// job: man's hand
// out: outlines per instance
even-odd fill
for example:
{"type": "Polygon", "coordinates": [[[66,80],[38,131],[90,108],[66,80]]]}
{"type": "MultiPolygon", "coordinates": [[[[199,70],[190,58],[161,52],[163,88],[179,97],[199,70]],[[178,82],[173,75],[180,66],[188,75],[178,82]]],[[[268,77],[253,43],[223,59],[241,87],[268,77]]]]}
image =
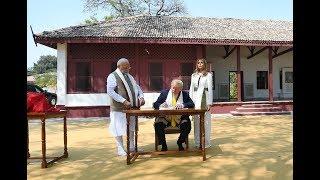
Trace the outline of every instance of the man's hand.
{"type": "Polygon", "coordinates": [[[138,106],[143,106],[145,103],[145,101],[143,97],[142,97],[138,99],[140,100],[139,101],[140,105],[138,106]]]}
{"type": "Polygon", "coordinates": [[[165,101],[164,103],[160,105],[160,107],[167,108],[168,108],[168,105],[165,101]]]}
{"type": "Polygon", "coordinates": [[[176,104],[175,109],[180,109],[184,108],[184,105],[182,104],[176,104]]]}
{"type": "Polygon", "coordinates": [[[123,103],[125,108],[128,109],[131,107],[131,103],[129,101],[125,100],[123,103]]]}

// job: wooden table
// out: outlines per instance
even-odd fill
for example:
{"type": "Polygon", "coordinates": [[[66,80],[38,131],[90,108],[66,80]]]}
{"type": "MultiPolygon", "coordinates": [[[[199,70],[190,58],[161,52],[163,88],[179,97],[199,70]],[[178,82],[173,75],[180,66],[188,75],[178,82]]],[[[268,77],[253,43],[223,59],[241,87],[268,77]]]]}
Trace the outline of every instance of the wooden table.
{"type": "Polygon", "coordinates": [[[37,119],[41,120],[41,134],[42,152],[42,156],[40,157],[30,157],[29,148],[29,126],[27,129],[27,158],[30,159],[42,159],[41,168],[47,168],[49,164],[51,164],[63,158],[67,158],[68,157],[67,144],[67,132],[66,117],[67,111],[61,111],[59,112],[55,112],[39,113],[33,112],[27,113],[27,115],[28,123],[30,119],[31,120],[37,119]],[[64,151],[63,155],[56,157],[47,157],[46,154],[46,140],[45,121],[49,118],[63,118],[63,122],[64,140],[64,151]],[[48,162],[47,159],[54,159],[48,162]]]}
{"type": "Polygon", "coordinates": [[[153,110],[124,110],[124,113],[126,113],[127,123],[127,152],[130,152],[129,135],[130,116],[135,116],[136,125],[135,132],[135,151],[130,153],[127,153],[127,165],[131,164],[139,155],[154,154],[168,154],[186,152],[200,152],[202,153],[203,161],[207,160],[206,159],[205,148],[204,144],[205,140],[204,121],[204,115],[206,111],[205,109],[185,109],[173,110],[169,109],[163,110],[155,110],[151,109],[153,110]],[[195,150],[175,151],[160,151],[142,152],[138,152],[137,144],[138,138],[138,116],[162,116],[164,115],[200,115],[200,148],[195,150]]]}

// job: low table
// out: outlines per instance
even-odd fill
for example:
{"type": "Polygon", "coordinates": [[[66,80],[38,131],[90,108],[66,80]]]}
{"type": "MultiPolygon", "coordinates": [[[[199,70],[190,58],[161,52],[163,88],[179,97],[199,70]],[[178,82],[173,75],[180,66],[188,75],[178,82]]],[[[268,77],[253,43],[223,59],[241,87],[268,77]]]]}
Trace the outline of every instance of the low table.
{"type": "Polygon", "coordinates": [[[51,164],[63,158],[67,158],[68,156],[67,143],[67,130],[66,117],[67,111],[61,111],[57,112],[49,112],[43,113],[31,112],[27,113],[27,118],[29,123],[29,120],[36,120],[36,119],[41,121],[41,134],[42,152],[42,156],[40,157],[30,157],[29,148],[29,127],[27,127],[27,158],[30,159],[42,159],[41,166],[41,168],[46,168],[51,164]],[[64,151],[63,155],[56,157],[52,157],[46,156],[46,138],[45,123],[47,118],[63,118],[63,122],[64,142],[64,151]],[[52,159],[51,161],[47,161],[47,159],[52,159]]]}

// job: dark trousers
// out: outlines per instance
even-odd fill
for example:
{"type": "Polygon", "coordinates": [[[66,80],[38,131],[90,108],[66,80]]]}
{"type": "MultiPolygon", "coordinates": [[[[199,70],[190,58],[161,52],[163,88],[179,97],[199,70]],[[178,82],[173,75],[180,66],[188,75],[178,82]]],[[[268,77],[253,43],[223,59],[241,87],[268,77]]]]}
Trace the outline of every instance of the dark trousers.
{"type": "MultiPolygon", "coordinates": [[[[164,118],[162,119],[157,118],[154,126],[156,135],[157,135],[159,141],[159,145],[163,145],[166,144],[165,132],[165,128],[171,126],[171,123],[167,121],[164,118]]],[[[190,132],[191,130],[191,123],[189,118],[187,119],[181,119],[180,124],[178,124],[178,126],[180,129],[180,134],[178,140],[179,143],[184,143],[186,138],[190,132]]]]}

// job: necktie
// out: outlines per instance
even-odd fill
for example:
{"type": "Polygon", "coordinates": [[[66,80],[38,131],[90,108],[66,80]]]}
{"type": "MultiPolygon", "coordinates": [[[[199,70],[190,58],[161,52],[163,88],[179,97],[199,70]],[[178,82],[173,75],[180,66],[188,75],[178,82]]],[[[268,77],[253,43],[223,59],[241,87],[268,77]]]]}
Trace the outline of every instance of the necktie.
{"type": "Polygon", "coordinates": [[[136,106],[136,98],[133,86],[130,79],[127,74],[128,73],[123,73],[125,79],[127,83],[128,84],[132,94],[133,104],[133,106],[136,106]]]}

